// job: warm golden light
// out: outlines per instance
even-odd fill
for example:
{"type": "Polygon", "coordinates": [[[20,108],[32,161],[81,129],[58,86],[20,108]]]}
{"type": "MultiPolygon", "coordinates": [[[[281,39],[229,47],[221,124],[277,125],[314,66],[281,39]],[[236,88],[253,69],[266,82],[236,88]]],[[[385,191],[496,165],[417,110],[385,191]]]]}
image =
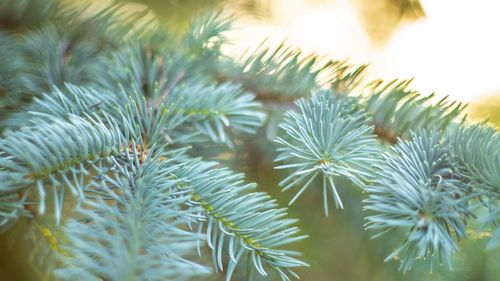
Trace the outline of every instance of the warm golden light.
{"type": "MultiPolygon", "coordinates": [[[[500,63],[500,40],[497,36],[500,25],[500,18],[497,14],[500,9],[500,2],[489,0],[466,1],[446,0],[420,0],[425,17],[405,17],[382,5],[372,7],[368,14],[363,8],[372,5],[372,1],[358,0],[317,1],[297,0],[271,0],[265,1],[269,10],[267,19],[246,16],[238,17],[237,30],[230,35],[235,41],[235,50],[251,45],[257,45],[267,36],[271,45],[285,40],[289,43],[308,51],[327,54],[336,59],[349,59],[353,63],[371,63],[369,78],[380,78],[387,79],[416,77],[412,86],[424,94],[435,92],[438,96],[449,95],[455,99],[474,102],[478,97],[500,94],[500,83],[498,67],[500,63]],[[377,15],[381,18],[367,19],[365,15],[377,15]],[[395,21],[394,16],[402,17],[395,21]]],[[[387,3],[391,0],[382,0],[376,2],[387,3]]]]}

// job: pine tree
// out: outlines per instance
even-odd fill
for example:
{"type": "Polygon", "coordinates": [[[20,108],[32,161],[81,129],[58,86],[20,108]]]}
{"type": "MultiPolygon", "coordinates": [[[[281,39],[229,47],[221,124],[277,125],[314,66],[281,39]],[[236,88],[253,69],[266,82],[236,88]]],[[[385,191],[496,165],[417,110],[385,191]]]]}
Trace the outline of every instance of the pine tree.
{"type": "Polygon", "coordinates": [[[308,237],[299,230],[297,221],[267,193],[256,190],[256,184],[246,181],[244,174],[232,171],[210,154],[210,150],[236,153],[247,135],[279,132],[273,143],[277,150],[276,167],[289,173],[279,184],[284,191],[295,189],[289,204],[299,201],[302,194],[319,190],[325,215],[332,212],[330,205],[342,209],[344,205],[339,191],[347,181],[358,187],[366,212],[366,227],[376,238],[394,230],[404,234],[401,246],[392,251],[387,260],[399,258],[401,271],[408,271],[417,259],[437,259],[451,267],[452,258],[471,227],[492,234],[487,248],[493,249],[500,244],[500,133],[486,122],[475,124],[466,118],[463,104],[420,94],[410,89],[410,81],[364,82],[365,67],[302,52],[285,44],[275,48],[262,46],[237,59],[224,55],[220,48],[226,43],[225,32],[231,28],[231,19],[220,12],[197,16],[181,34],[160,23],[149,10],[130,12],[125,4],[116,3],[103,8],[51,0],[1,0],[0,5],[0,107],[2,136],[0,142],[0,226],[7,231],[24,220],[31,226],[25,231],[34,239],[33,262],[47,279],[68,280],[201,280],[219,271],[230,281],[235,271],[245,271],[249,279],[257,275],[286,280],[297,278],[296,269],[309,265],[294,248],[294,242],[308,237]],[[213,265],[206,264],[207,251],[213,265]]]}

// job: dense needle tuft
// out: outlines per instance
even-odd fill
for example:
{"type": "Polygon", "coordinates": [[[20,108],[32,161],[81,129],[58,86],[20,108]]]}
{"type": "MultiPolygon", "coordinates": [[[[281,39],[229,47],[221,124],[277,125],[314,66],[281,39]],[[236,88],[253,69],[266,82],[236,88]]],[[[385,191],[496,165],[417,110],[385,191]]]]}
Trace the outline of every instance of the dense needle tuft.
{"type": "Polygon", "coordinates": [[[372,167],[376,162],[376,157],[378,149],[373,130],[366,115],[358,109],[351,99],[343,96],[335,96],[328,92],[320,92],[313,95],[310,100],[302,99],[297,102],[298,110],[290,110],[285,114],[285,118],[280,127],[285,131],[286,135],[277,139],[279,154],[275,161],[285,161],[285,165],[277,166],[276,169],[290,169],[294,171],[280,183],[284,191],[296,186],[301,188],[292,199],[290,204],[296,201],[301,194],[309,187],[313,185],[316,178],[320,178],[322,182],[325,215],[328,215],[328,193],[332,195],[337,208],[344,208],[336,187],[334,177],[339,176],[345,177],[360,187],[364,187],[366,182],[372,178],[372,167]]]}
{"type": "Polygon", "coordinates": [[[369,196],[365,201],[365,209],[370,211],[371,215],[367,217],[367,228],[380,232],[373,237],[378,237],[393,229],[400,229],[406,233],[404,242],[386,260],[390,260],[397,257],[401,259],[401,271],[408,271],[417,258],[428,258],[431,265],[434,255],[451,267],[451,257],[458,249],[458,240],[464,239],[466,235],[466,223],[471,214],[467,205],[468,188],[463,182],[462,176],[451,158],[445,146],[441,144],[437,133],[428,133],[423,131],[418,134],[412,132],[410,141],[400,141],[398,145],[382,156],[384,161],[380,166],[376,181],[373,185],[368,188],[369,196]]]}

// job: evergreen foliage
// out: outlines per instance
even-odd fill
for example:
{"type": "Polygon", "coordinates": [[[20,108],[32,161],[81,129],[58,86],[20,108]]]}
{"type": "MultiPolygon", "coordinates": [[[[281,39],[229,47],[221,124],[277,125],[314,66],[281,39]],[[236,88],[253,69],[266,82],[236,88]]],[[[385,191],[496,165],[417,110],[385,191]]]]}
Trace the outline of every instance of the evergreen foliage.
{"type": "Polygon", "coordinates": [[[278,148],[279,154],[276,161],[287,160],[290,164],[277,166],[278,169],[289,168],[296,170],[280,183],[285,191],[297,184],[305,183],[289,203],[292,203],[309,187],[316,177],[321,177],[322,181],[324,208],[325,215],[328,215],[328,198],[330,192],[337,208],[344,208],[335,186],[334,176],[344,176],[360,187],[364,187],[367,179],[371,177],[370,169],[376,163],[378,148],[373,131],[373,127],[365,113],[359,109],[354,100],[342,96],[335,97],[329,92],[320,92],[313,95],[310,101],[302,99],[297,102],[300,111],[288,111],[281,127],[286,131],[288,139],[279,137],[275,140],[283,147],[278,148]]]}
{"type": "Polygon", "coordinates": [[[366,204],[366,209],[374,211],[378,214],[367,217],[367,228],[381,230],[377,237],[397,227],[407,229],[408,233],[402,246],[395,250],[387,259],[400,255],[402,259],[401,269],[406,272],[418,257],[428,258],[432,269],[432,258],[436,253],[440,259],[444,259],[451,268],[451,255],[458,249],[458,245],[453,236],[459,240],[465,238],[467,218],[471,216],[471,212],[468,208],[466,198],[468,191],[463,179],[451,159],[448,151],[440,142],[438,134],[434,132],[428,133],[423,131],[418,134],[411,133],[412,141],[401,140],[399,144],[383,155],[384,163],[380,168],[374,184],[369,188],[369,198],[365,200],[366,204]]]}
{"type": "Polygon", "coordinates": [[[410,81],[364,82],[365,65],[358,67],[312,54],[307,54],[283,44],[276,48],[262,46],[235,60],[221,52],[232,20],[220,12],[196,17],[187,30],[178,33],[157,21],[150,10],[130,12],[125,4],[114,3],[101,8],[55,0],[0,1],[0,226],[7,231],[18,221],[25,220],[41,227],[30,229],[28,235],[36,236],[38,230],[46,239],[37,239],[40,250],[34,250],[44,268],[44,277],[66,280],[199,280],[220,271],[228,281],[245,271],[250,281],[256,275],[288,281],[299,276],[300,267],[310,266],[294,248],[294,243],[307,237],[277,201],[221,162],[203,152],[213,148],[232,153],[245,144],[243,137],[261,132],[270,113],[269,105],[276,102],[285,113],[276,140],[276,168],[290,172],[280,183],[283,191],[298,188],[290,203],[296,202],[306,190],[322,189],[324,214],[328,216],[329,200],[338,208],[344,208],[339,193],[346,181],[360,188],[366,212],[366,227],[378,237],[392,231],[405,235],[402,243],[387,258],[401,261],[401,271],[408,271],[417,260],[437,258],[451,267],[453,255],[478,220],[484,222],[477,231],[493,232],[487,248],[496,250],[500,242],[500,136],[497,129],[485,123],[473,124],[462,113],[465,106],[446,98],[435,102],[433,95],[424,96],[410,89],[410,81]],[[208,251],[214,265],[209,269],[203,257],[208,251]]]}

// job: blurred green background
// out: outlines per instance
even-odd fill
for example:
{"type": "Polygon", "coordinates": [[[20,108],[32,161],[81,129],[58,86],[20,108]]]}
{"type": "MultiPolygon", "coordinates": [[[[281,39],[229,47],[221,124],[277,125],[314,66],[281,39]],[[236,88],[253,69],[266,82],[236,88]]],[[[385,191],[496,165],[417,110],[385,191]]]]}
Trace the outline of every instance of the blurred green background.
{"type": "MultiPolygon", "coordinates": [[[[208,10],[224,8],[227,13],[235,15],[235,31],[228,34],[233,43],[227,47],[227,53],[236,55],[247,47],[259,45],[267,36],[271,45],[286,39],[293,45],[339,59],[350,58],[353,63],[373,63],[368,78],[409,78],[416,75],[415,88],[428,95],[433,88],[438,96],[448,94],[454,99],[469,102],[468,113],[475,120],[489,119],[498,126],[500,122],[500,81],[498,71],[490,70],[498,67],[496,56],[488,60],[483,48],[471,49],[456,61],[440,58],[442,45],[434,50],[432,46],[451,40],[453,44],[456,38],[438,38],[434,41],[425,41],[440,35],[441,22],[448,22],[450,35],[456,29],[463,30],[463,25],[454,26],[448,19],[455,19],[454,12],[463,11],[452,5],[436,8],[430,1],[400,0],[234,0],[221,1],[201,0],[141,0],[135,1],[149,6],[162,22],[179,30],[186,28],[190,18],[208,10]],[[428,37],[421,34],[434,28],[438,31],[428,37]],[[442,11],[448,8],[449,18],[442,11]]],[[[369,238],[373,233],[363,230],[364,214],[361,201],[367,196],[345,182],[340,187],[345,209],[331,212],[329,218],[323,215],[320,192],[308,192],[294,205],[289,208],[291,216],[300,219],[299,226],[310,238],[297,244],[297,249],[303,252],[311,267],[298,270],[302,280],[375,281],[405,280],[412,281],[428,280],[487,281],[500,280],[500,250],[485,251],[486,239],[481,239],[480,234],[471,232],[470,239],[462,243],[460,252],[455,256],[452,271],[440,266],[435,266],[433,273],[429,273],[428,261],[420,261],[408,274],[399,273],[397,262],[384,263],[384,259],[400,242],[401,237],[397,233],[373,240],[369,238]]],[[[292,193],[281,193],[277,183],[285,175],[273,169],[274,150],[263,129],[257,137],[250,137],[237,145],[238,152],[215,156],[236,170],[247,173],[247,179],[259,183],[259,189],[268,192],[277,198],[282,206],[287,205],[292,193]]],[[[0,237],[0,280],[7,280],[1,276],[16,276],[15,280],[39,280],[34,270],[13,261],[22,259],[22,242],[11,243],[12,236],[24,227],[22,223],[0,237]]],[[[481,39],[485,42],[474,42],[474,46],[496,45],[490,33],[490,37],[470,38],[470,40],[481,39]]],[[[466,20],[473,21],[487,15],[479,12],[466,20]]],[[[215,276],[213,280],[223,280],[222,276],[215,276]]],[[[233,280],[244,280],[237,276],[233,280]]]]}

